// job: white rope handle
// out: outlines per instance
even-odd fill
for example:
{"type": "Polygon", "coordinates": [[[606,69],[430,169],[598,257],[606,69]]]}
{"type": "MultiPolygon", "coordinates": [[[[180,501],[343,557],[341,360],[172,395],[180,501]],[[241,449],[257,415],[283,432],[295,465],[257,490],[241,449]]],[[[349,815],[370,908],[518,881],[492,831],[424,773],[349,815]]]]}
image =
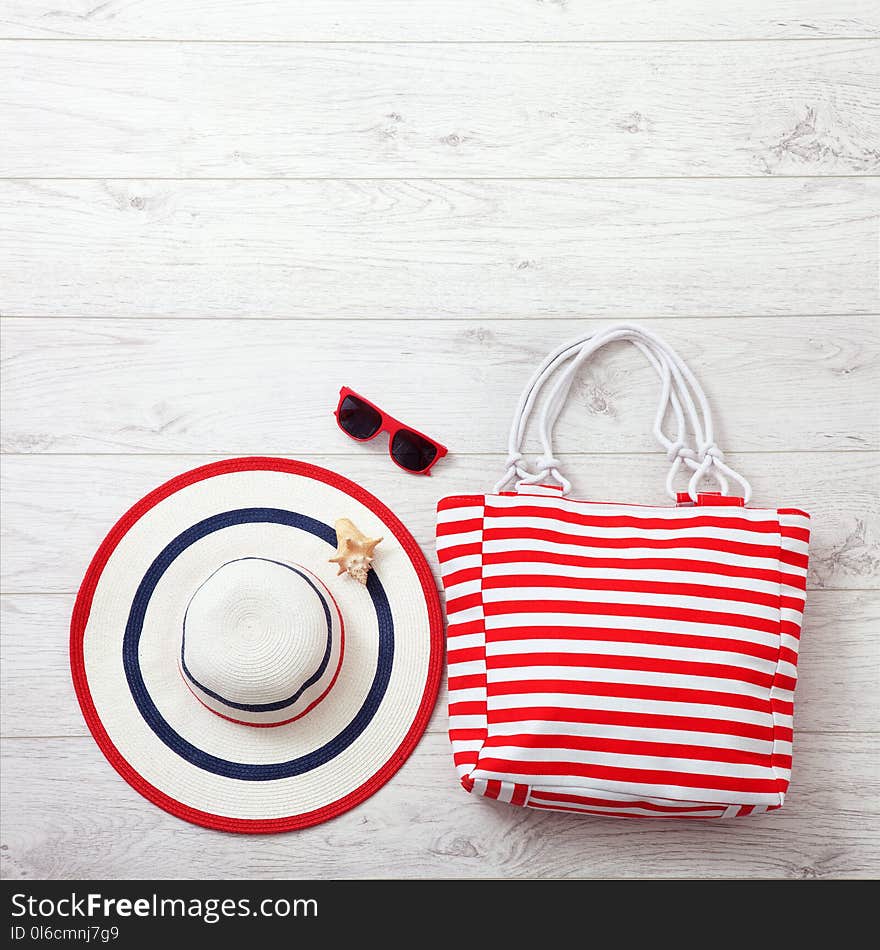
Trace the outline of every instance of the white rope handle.
{"type": "MultiPolygon", "coordinates": [[[[671,481],[682,461],[689,466],[693,472],[688,488],[689,494],[695,499],[700,481],[708,475],[715,476],[724,494],[728,492],[727,475],[739,482],[747,501],[752,491],[746,480],[725,464],[723,454],[714,441],[714,431],[711,410],[702,387],[680,356],[659,337],[642,327],[630,324],[620,324],[598,334],[580,348],[555,385],[540,419],[540,433],[546,457],[552,457],[552,430],[565,402],[575,376],[583,363],[597,350],[613,340],[625,339],[635,343],[644,353],[649,347],[658,361],[667,365],[672,377],[672,382],[687,412],[696,443],[696,452],[688,451],[687,446],[676,447],[673,468],[667,480],[667,489],[674,498],[671,481]],[[699,406],[694,404],[694,395],[699,406]]],[[[674,444],[664,437],[660,428],[654,427],[658,439],[671,456],[674,444]]],[[[666,381],[657,418],[661,423],[665,410],[665,391],[666,381]]],[[[538,476],[553,473],[550,466],[538,476]]]]}
{"type": "MultiPolygon", "coordinates": [[[[508,484],[514,476],[525,482],[539,481],[555,468],[555,476],[568,492],[570,485],[558,471],[559,466],[545,464],[554,461],[551,447],[545,444],[545,454],[537,459],[537,463],[542,469],[537,473],[532,473],[524,466],[521,448],[528,417],[542,388],[559,367],[576,356],[581,347],[594,337],[590,334],[565,344],[550,354],[536,371],[521,395],[509,436],[506,473],[496,487],[499,491],[508,484]]],[[[669,487],[685,458],[695,458],[695,453],[685,443],[685,422],[680,401],[671,384],[671,374],[665,362],[657,360],[650,349],[639,342],[634,341],[646,356],[660,376],[662,384],[661,396],[654,422],[654,434],[666,450],[672,465],[667,480],[669,487]],[[671,405],[676,421],[676,435],[674,439],[666,438],[662,428],[667,409],[671,405]]]]}
{"type": "Polygon", "coordinates": [[[530,380],[521,395],[509,434],[507,468],[495,491],[501,491],[515,476],[523,483],[536,483],[552,476],[561,486],[564,494],[570,490],[570,484],[560,472],[560,464],[553,454],[552,432],[578,371],[590,356],[608,343],[618,340],[631,341],[646,357],[661,379],[661,392],[653,426],[655,436],[666,451],[671,465],[666,478],[666,491],[675,499],[674,479],[683,465],[692,471],[687,491],[695,501],[700,482],[709,475],[716,479],[723,495],[729,492],[728,476],[741,484],[746,503],[752,494],[749,483],[725,463],[723,454],[715,443],[711,409],[702,387],[682,359],[665,341],[643,327],[633,324],[617,324],[595,334],[589,334],[565,344],[547,356],[530,380]],[[537,471],[531,472],[523,463],[521,448],[527,422],[540,392],[552,376],[558,376],[538,420],[543,452],[536,460],[537,471]],[[665,435],[663,426],[670,407],[676,424],[675,438],[665,435]],[[685,413],[695,439],[694,448],[687,443],[685,413]]]}
{"type": "MultiPolygon", "coordinates": [[[[576,356],[583,345],[594,339],[594,334],[588,334],[563,345],[548,355],[535,372],[521,395],[509,434],[507,468],[495,490],[501,490],[516,476],[523,481],[537,481],[546,476],[548,469],[555,468],[557,480],[568,490],[568,482],[558,473],[558,466],[541,466],[542,470],[536,474],[531,472],[523,465],[521,447],[528,418],[540,391],[553,374],[566,362],[576,356]]],[[[655,359],[651,351],[641,343],[636,343],[643,351],[660,376],[663,386],[654,424],[655,435],[666,450],[673,464],[666,482],[670,485],[684,458],[695,458],[695,453],[684,443],[685,424],[680,402],[670,383],[671,375],[665,363],[655,359]],[[668,439],[663,432],[662,426],[669,404],[672,408],[676,421],[676,435],[674,439],[668,439]]],[[[547,444],[544,456],[538,458],[538,465],[547,460],[554,461],[551,448],[547,444]]]]}

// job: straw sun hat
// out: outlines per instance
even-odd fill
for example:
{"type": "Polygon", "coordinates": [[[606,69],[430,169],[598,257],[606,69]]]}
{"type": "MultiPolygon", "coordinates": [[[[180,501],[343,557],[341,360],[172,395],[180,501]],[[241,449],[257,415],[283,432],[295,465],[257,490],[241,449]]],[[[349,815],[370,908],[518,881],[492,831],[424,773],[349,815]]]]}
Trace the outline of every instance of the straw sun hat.
{"type": "Polygon", "coordinates": [[[116,524],[95,555],[78,594],[71,625],[71,665],[76,692],[88,726],[110,763],[136,790],[167,811],[200,825],[237,832],[272,832],[304,827],[331,818],[363,801],[390,778],[414,748],[434,707],[442,663],[442,621],[436,586],[421,551],[399,520],[371,494],[339,475],[302,462],[251,457],[207,465],[170,480],[138,503],[116,524]],[[369,538],[382,538],[365,586],[327,561],[337,552],[336,519],[348,518],[369,538]]]}

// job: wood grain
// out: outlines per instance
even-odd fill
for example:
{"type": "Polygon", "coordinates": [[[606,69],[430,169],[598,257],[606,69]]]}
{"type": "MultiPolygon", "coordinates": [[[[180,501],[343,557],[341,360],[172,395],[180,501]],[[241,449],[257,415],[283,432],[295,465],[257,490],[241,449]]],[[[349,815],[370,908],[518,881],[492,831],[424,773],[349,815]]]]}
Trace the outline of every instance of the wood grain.
{"type": "Polygon", "coordinates": [[[313,0],[194,0],[183,4],[170,0],[113,0],[98,4],[91,0],[1,0],[0,5],[0,36],[204,40],[462,41],[679,40],[880,36],[880,17],[872,0],[838,0],[833,5],[821,0],[712,0],[658,0],[637,4],[622,0],[607,0],[599,5],[588,0],[483,0],[476,4],[469,0],[313,0]]]}
{"type": "Polygon", "coordinates": [[[397,776],[365,804],[324,825],[284,835],[244,836],[205,831],[167,815],[128,788],[107,764],[91,739],[9,740],[4,743],[1,774],[3,801],[1,866],[6,879],[77,878],[291,878],[448,877],[802,878],[874,877],[880,870],[880,836],[878,832],[880,744],[878,735],[803,735],[796,737],[794,775],[786,806],[778,813],[708,825],[698,822],[633,822],[533,812],[468,796],[457,785],[445,735],[427,735],[397,776]]]}
{"type": "MultiPolygon", "coordinates": [[[[880,73],[876,70],[880,15],[873,0],[658,0],[637,4],[620,0],[299,0],[0,0],[0,296],[3,412],[0,546],[0,873],[5,878],[613,877],[830,878],[880,875],[880,655],[880,360],[877,222],[880,218],[880,73]],[[646,319],[699,370],[720,423],[718,442],[754,484],[756,504],[801,504],[813,513],[810,580],[797,701],[794,783],[779,814],[715,825],[610,821],[528,812],[468,797],[456,785],[446,733],[444,695],[414,756],[380,794],[332,823],[291,835],[248,838],[209,832],[177,821],[141,799],[112,771],[85,730],[68,677],[67,627],[75,589],[98,542],[131,503],[170,476],[228,453],[297,456],[345,473],[393,504],[435,568],[432,515],[439,496],[488,488],[500,470],[508,417],[526,377],[551,345],[613,319],[646,319]],[[388,462],[386,443],[354,447],[329,417],[340,383],[357,386],[396,414],[446,441],[453,451],[430,479],[406,478],[388,462]]],[[[663,504],[664,461],[650,435],[656,381],[622,346],[601,356],[580,382],[556,433],[578,496],[663,504]]]]}
{"type": "Polygon", "coordinates": [[[868,40],[843,43],[663,44],[464,45],[214,44],[31,42],[8,43],[0,60],[4,137],[0,175],[30,178],[81,177],[321,178],[734,176],[867,174],[880,172],[880,83],[875,42],[868,40]]]}
{"type": "MultiPolygon", "coordinates": [[[[231,454],[349,453],[354,448],[332,419],[341,384],[351,385],[405,421],[443,441],[454,454],[505,450],[510,419],[522,388],[547,351],[566,340],[606,325],[606,321],[554,321],[539,325],[525,321],[395,321],[59,320],[9,319],[3,325],[4,452],[204,452],[231,454]]],[[[677,348],[702,377],[717,418],[716,440],[726,452],[877,449],[880,442],[880,339],[876,317],[778,319],[742,319],[720,325],[708,320],[652,321],[651,326],[677,348]]],[[[660,385],[648,363],[631,346],[621,344],[603,351],[584,370],[555,431],[557,451],[634,452],[661,450],[650,432],[660,385]]],[[[388,450],[383,439],[365,448],[381,455],[388,450]]]]}
{"type": "MultiPolygon", "coordinates": [[[[802,641],[796,709],[796,728],[799,733],[880,732],[880,696],[876,687],[880,663],[880,640],[874,635],[880,622],[880,591],[813,590],[809,592],[802,641]]],[[[71,684],[68,656],[68,631],[74,595],[15,594],[0,596],[0,647],[2,686],[0,693],[0,718],[3,738],[74,737],[88,735],[71,684]]],[[[445,735],[447,730],[445,681],[427,732],[445,735]]]]}
{"type": "MultiPolygon", "coordinates": [[[[212,456],[4,456],[0,531],[3,592],[75,593],[92,555],[113,524],[137,500],[172,476],[213,460],[212,456]]],[[[880,453],[756,453],[730,457],[752,479],[757,505],[801,505],[812,513],[809,587],[833,589],[877,588],[880,584],[880,453]]],[[[437,499],[448,494],[489,490],[503,467],[503,455],[449,456],[431,479],[405,477],[388,461],[383,449],[365,449],[356,454],[329,456],[298,452],[293,455],[347,475],[390,505],[415,536],[436,572],[434,549],[434,515],[437,499]]],[[[563,456],[574,485],[574,496],[642,503],[668,504],[662,486],[665,462],[660,456],[603,454],[563,456]]]]}
{"type": "Polygon", "coordinates": [[[880,179],[630,182],[395,181],[209,182],[124,181],[0,182],[0,313],[5,315],[95,317],[139,316],[369,318],[409,318],[421,329],[424,318],[510,318],[782,315],[879,313],[877,217],[880,212],[880,179]]]}

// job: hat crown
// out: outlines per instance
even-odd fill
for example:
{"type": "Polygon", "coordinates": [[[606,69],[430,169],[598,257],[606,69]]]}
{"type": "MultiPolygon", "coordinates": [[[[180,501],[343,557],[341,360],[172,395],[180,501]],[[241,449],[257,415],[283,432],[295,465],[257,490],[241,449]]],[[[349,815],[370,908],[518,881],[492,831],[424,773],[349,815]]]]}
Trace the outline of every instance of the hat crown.
{"type": "Polygon", "coordinates": [[[262,725],[290,720],[302,695],[321,680],[332,649],[333,629],[326,593],[319,581],[302,567],[249,556],[222,565],[195,591],[186,609],[181,650],[181,669],[199,699],[223,715],[232,712],[232,717],[260,715],[262,725]]]}

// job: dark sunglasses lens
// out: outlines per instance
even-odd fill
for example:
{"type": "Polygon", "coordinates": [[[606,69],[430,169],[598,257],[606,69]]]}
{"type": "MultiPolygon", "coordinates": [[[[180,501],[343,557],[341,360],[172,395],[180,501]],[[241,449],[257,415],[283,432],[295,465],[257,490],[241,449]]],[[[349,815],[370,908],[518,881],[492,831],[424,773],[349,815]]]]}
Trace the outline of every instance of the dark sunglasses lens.
{"type": "Polygon", "coordinates": [[[434,460],[438,451],[436,446],[424,438],[410,431],[403,429],[394,434],[391,446],[391,454],[397,463],[408,470],[415,472],[424,471],[434,460]]]}
{"type": "Polygon", "coordinates": [[[382,421],[382,416],[378,411],[358,398],[348,394],[339,406],[338,419],[339,423],[345,432],[358,439],[366,439],[371,437],[379,431],[382,421]]]}

